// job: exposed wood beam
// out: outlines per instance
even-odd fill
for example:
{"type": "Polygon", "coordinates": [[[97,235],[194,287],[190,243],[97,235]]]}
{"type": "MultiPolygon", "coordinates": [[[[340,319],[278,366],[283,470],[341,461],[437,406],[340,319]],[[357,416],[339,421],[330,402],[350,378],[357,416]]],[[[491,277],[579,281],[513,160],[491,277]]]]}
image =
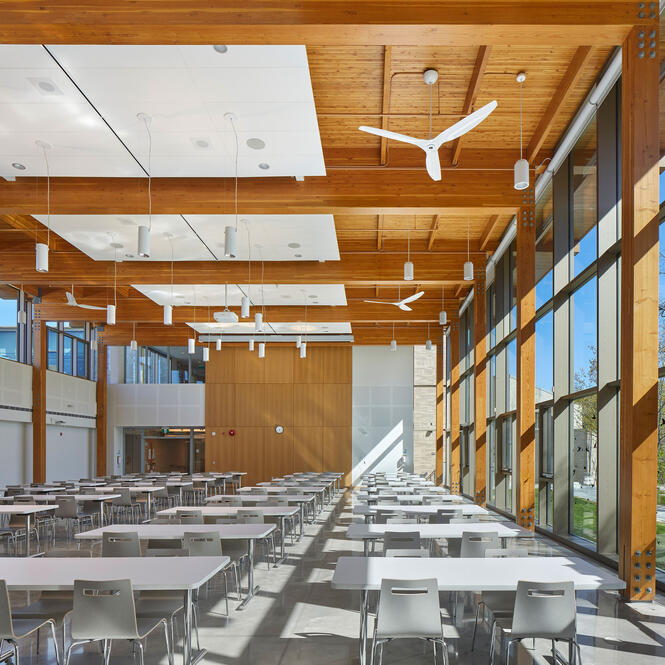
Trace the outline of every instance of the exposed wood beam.
{"type": "MultiPolygon", "coordinates": [[[[239,189],[239,213],[244,214],[310,214],[315,213],[338,214],[436,214],[458,209],[465,214],[487,211],[499,214],[514,214],[521,204],[521,193],[513,189],[512,171],[449,171],[441,182],[433,182],[423,170],[389,171],[357,169],[331,172],[326,177],[310,178],[300,183],[291,178],[242,178],[239,189]]],[[[51,214],[148,214],[147,178],[51,178],[51,214]]],[[[152,178],[152,214],[234,214],[233,178],[152,178]]],[[[17,178],[15,182],[0,181],[0,214],[46,214],[46,178],[17,178]]]]}
{"type": "Polygon", "coordinates": [[[168,0],[84,0],[77,4],[31,0],[5,0],[0,11],[0,41],[7,43],[176,44],[220,44],[397,45],[404,44],[462,46],[473,44],[570,44],[593,43],[607,45],[620,45],[633,25],[648,21],[637,16],[636,2],[620,1],[608,2],[571,0],[567,2],[522,0],[483,2],[476,1],[424,0],[417,3],[396,3],[389,0],[357,0],[352,3],[317,0],[301,0],[296,7],[272,2],[237,2],[211,3],[205,0],[189,0],[185,9],[168,0]]]}
{"type": "Polygon", "coordinates": [[[450,429],[451,444],[450,459],[450,490],[452,494],[461,494],[462,487],[461,483],[460,416],[460,325],[458,321],[451,324],[449,337],[451,362],[450,379],[451,389],[450,412],[451,416],[450,429]]]}
{"type": "Polygon", "coordinates": [[[427,247],[428,251],[431,251],[433,247],[437,232],[438,232],[440,220],[440,215],[435,215],[433,221],[431,229],[427,247]]]}
{"type": "Polygon", "coordinates": [[[46,482],[46,380],[47,358],[47,338],[45,320],[33,316],[32,329],[33,352],[32,365],[32,481],[39,483],[46,482]]]}
{"type": "Polygon", "coordinates": [[[102,476],[106,474],[107,468],[107,346],[102,343],[98,345],[97,365],[96,402],[97,413],[96,416],[96,472],[98,476],[102,476]]]}
{"type": "MultiPolygon", "coordinates": [[[[386,130],[389,129],[389,120],[390,104],[391,84],[392,62],[392,46],[388,45],[384,47],[383,82],[382,113],[384,114],[381,120],[381,127],[386,130]]],[[[388,140],[382,136],[380,143],[380,164],[383,165],[387,164],[388,148],[388,140]]]]}
{"type": "Polygon", "coordinates": [[[377,216],[377,250],[383,250],[383,229],[384,217],[382,213],[377,216]]]}
{"type": "Polygon", "coordinates": [[[553,96],[547,109],[541,119],[528,145],[526,152],[526,158],[531,165],[537,157],[555,121],[561,112],[563,105],[571,90],[577,83],[583,70],[589,59],[592,50],[592,46],[579,46],[576,51],[553,96]]]}
{"type": "Polygon", "coordinates": [[[484,231],[480,241],[480,251],[485,250],[488,244],[490,239],[494,232],[499,221],[499,215],[492,215],[484,231]]]}
{"type": "Polygon", "coordinates": [[[474,298],[473,305],[474,327],[474,426],[475,460],[474,495],[476,504],[485,506],[487,499],[486,493],[487,483],[487,441],[486,430],[487,400],[486,351],[487,347],[486,336],[486,329],[487,323],[486,316],[485,271],[481,270],[476,273],[474,285],[474,298]]]}
{"type": "Polygon", "coordinates": [[[445,485],[446,483],[443,473],[445,467],[446,441],[446,430],[445,423],[447,408],[446,388],[447,372],[446,366],[447,356],[446,348],[447,338],[445,334],[438,334],[436,340],[436,438],[435,461],[436,485],[445,485]]]}
{"type": "MultiPolygon", "coordinates": [[[[488,62],[491,51],[491,46],[481,45],[478,50],[476,61],[474,67],[469,84],[463,108],[463,115],[469,115],[473,110],[488,62]]],[[[458,165],[461,149],[461,143],[462,137],[460,136],[454,142],[452,148],[452,165],[458,165]]]]}

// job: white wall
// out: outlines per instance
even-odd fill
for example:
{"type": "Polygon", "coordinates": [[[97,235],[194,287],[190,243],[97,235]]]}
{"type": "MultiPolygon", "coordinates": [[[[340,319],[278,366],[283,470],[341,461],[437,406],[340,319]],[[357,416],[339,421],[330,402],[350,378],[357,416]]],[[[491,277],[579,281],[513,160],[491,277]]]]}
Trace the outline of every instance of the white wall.
{"type": "Polygon", "coordinates": [[[89,478],[95,476],[95,430],[90,428],[48,425],[46,432],[46,481],[69,479],[89,478]]]}
{"type": "Polygon", "coordinates": [[[408,470],[412,470],[413,458],[413,346],[402,346],[393,351],[383,346],[353,346],[352,446],[352,482],[357,482],[364,473],[380,471],[394,472],[403,466],[408,470]]]}

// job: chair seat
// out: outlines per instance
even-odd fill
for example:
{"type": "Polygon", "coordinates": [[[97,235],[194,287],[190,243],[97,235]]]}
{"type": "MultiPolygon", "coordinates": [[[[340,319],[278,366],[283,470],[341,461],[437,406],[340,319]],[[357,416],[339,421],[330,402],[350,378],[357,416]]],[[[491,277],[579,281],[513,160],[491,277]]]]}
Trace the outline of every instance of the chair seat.
{"type": "Polygon", "coordinates": [[[13,620],[13,627],[16,637],[22,638],[34,632],[45,624],[45,619],[36,618],[38,619],[19,619],[13,620]]]}
{"type": "Polygon", "coordinates": [[[61,623],[67,613],[71,612],[73,607],[73,598],[68,599],[64,598],[55,598],[41,599],[25,607],[12,610],[12,616],[17,620],[52,619],[57,623],[61,623]]]}
{"type": "Polygon", "coordinates": [[[147,598],[139,597],[135,604],[137,619],[154,619],[169,618],[171,615],[184,609],[184,600],[181,594],[179,597],[170,592],[166,592],[165,595],[161,597],[152,596],[147,598]],[[167,596],[166,593],[171,593],[167,596]]]}

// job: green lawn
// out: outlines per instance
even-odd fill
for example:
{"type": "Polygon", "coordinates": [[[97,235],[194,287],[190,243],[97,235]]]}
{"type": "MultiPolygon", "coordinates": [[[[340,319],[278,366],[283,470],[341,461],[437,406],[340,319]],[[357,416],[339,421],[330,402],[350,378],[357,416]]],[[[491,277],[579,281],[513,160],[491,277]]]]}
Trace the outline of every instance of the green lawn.
{"type": "Polygon", "coordinates": [[[573,534],[594,542],[596,541],[597,527],[596,503],[579,497],[574,497],[574,506],[573,534]]]}

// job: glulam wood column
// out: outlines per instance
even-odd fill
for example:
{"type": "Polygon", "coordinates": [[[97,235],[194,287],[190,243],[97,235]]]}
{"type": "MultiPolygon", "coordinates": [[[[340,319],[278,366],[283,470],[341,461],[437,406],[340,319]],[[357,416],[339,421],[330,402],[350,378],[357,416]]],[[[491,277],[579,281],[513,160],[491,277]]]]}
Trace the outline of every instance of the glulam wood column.
{"type": "Polygon", "coordinates": [[[45,321],[40,318],[39,308],[35,307],[33,311],[32,336],[33,343],[32,392],[32,449],[33,465],[32,482],[42,483],[46,481],[46,378],[47,356],[47,337],[45,321]]]}
{"type": "Polygon", "coordinates": [[[98,342],[97,357],[96,409],[97,407],[96,422],[96,472],[98,476],[106,475],[107,467],[107,346],[102,342],[98,342]]]}
{"type": "Polygon", "coordinates": [[[436,446],[435,465],[436,485],[442,485],[445,481],[443,476],[445,447],[446,390],[445,392],[446,376],[446,371],[445,362],[446,358],[445,341],[446,336],[444,331],[439,340],[436,349],[436,446]]]}
{"type": "Polygon", "coordinates": [[[523,205],[517,216],[516,252],[517,277],[516,281],[517,313],[516,351],[517,357],[517,408],[516,431],[517,445],[516,449],[515,498],[515,511],[517,523],[526,529],[535,529],[535,325],[535,223],[534,192],[532,187],[523,191],[523,205]]]}
{"type": "Polygon", "coordinates": [[[619,482],[619,572],[628,585],[624,595],[631,600],[653,600],[655,592],[657,477],[658,307],[659,240],[658,227],[659,197],[659,141],[658,96],[659,86],[658,25],[654,20],[653,27],[634,28],[623,46],[622,99],[622,239],[620,348],[621,368],[619,482]]]}
{"type": "Polygon", "coordinates": [[[486,360],[487,351],[486,336],[487,327],[486,312],[485,266],[476,266],[476,276],[474,288],[474,379],[475,383],[474,396],[475,474],[475,501],[478,505],[485,506],[486,502],[487,472],[486,421],[487,414],[486,399],[487,393],[486,360]]]}
{"type": "Polygon", "coordinates": [[[451,443],[450,466],[450,490],[452,494],[461,494],[461,487],[460,410],[460,321],[454,321],[450,326],[450,333],[449,340],[451,348],[451,408],[450,423],[451,443]]]}

